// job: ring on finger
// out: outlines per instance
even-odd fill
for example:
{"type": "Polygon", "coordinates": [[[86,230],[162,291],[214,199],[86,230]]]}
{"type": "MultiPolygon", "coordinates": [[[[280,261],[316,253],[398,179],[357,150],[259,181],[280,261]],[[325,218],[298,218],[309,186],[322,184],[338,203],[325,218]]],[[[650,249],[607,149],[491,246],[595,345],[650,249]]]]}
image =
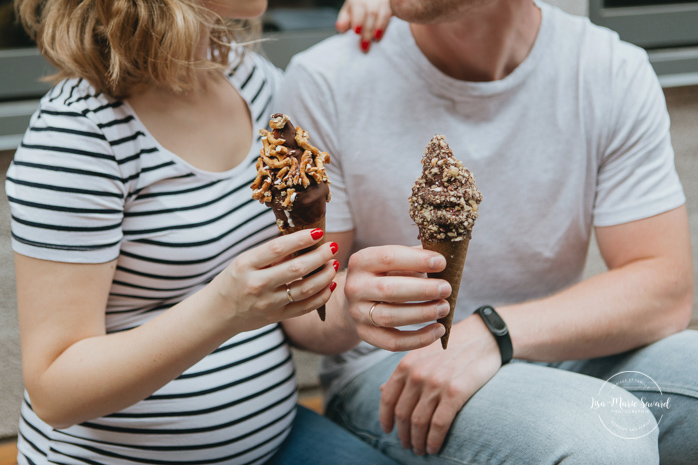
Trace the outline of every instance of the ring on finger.
{"type": "Polygon", "coordinates": [[[373,314],[374,310],[377,306],[378,305],[384,302],[375,302],[371,307],[369,311],[369,319],[372,324],[376,327],[383,327],[379,325],[374,321],[373,314]]]}
{"type": "Polygon", "coordinates": [[[286,291],[288,299],[290,303],[294,303],[294,300],[292,295],[291,292],[289,284],[286,284],[286,291]]]}

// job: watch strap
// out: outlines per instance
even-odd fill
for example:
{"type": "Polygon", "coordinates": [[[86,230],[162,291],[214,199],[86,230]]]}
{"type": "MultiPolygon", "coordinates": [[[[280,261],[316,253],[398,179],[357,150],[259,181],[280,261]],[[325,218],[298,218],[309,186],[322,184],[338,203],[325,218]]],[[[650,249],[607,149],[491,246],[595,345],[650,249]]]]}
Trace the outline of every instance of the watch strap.
{"type": "Polygon", "coordinates": [[[513,348],[510,336],[505,322],[492,306],[486,305],[477,309],[475,313],[479,314],[483,321],[494,337],[500,350],[502,366],[504,365],[513,359],[513,348]]]}

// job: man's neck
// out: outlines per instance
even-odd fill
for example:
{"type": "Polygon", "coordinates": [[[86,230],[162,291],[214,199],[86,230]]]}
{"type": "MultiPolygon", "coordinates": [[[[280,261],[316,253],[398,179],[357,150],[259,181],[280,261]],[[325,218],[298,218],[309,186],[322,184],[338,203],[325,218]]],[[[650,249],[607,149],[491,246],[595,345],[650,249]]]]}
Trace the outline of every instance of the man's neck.
{"type": "Polygon", "coordinates": [[[541,23],[541,11],[532,1],[510,0],[500,0],[469,11],[461,18],[452,22],[439,22],[431,24],[410,24],[412,33],[419,48],[432,64],[444,73],[456,79],[477,82],[491,81],[503,79],[525,60],[533,46],[541,23]]]}

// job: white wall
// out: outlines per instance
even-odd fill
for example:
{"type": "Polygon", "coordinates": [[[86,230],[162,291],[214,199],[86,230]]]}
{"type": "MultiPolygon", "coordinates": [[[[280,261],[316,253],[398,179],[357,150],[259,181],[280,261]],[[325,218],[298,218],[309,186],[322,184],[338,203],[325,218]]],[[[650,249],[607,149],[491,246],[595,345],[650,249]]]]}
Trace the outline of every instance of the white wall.
{"type": "Polygon", "coordinates": [[[589,12],[589,0],[544,0],[545,2],[556,6],[569,13],[584,16],[588,16],[589,12]]]}
{"type": "Polygon", "coordinates": [[[17,426],[23,389],[20,362],[20,347],[17,320],[13,256],[10,244],[10,218],[7,200],[4,189],[4,176],[10,163],[12,152],[0,152],[0,439],[16,435],[17,426]]]}

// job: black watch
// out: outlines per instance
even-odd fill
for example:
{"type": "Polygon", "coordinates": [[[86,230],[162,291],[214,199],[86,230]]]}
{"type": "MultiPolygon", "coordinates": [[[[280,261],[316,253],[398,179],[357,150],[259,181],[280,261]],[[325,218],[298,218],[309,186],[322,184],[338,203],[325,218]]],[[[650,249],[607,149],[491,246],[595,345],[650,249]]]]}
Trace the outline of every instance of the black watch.
{"type": "Polygon", "coordinates": [[[504,365],[512,359],[513,353],[513,349],[511,339],[505,322],[492,306],[486,305],[477,309],[474,313],[478,313],[496,340],[500,350],[502,365],[504,365]]]}

